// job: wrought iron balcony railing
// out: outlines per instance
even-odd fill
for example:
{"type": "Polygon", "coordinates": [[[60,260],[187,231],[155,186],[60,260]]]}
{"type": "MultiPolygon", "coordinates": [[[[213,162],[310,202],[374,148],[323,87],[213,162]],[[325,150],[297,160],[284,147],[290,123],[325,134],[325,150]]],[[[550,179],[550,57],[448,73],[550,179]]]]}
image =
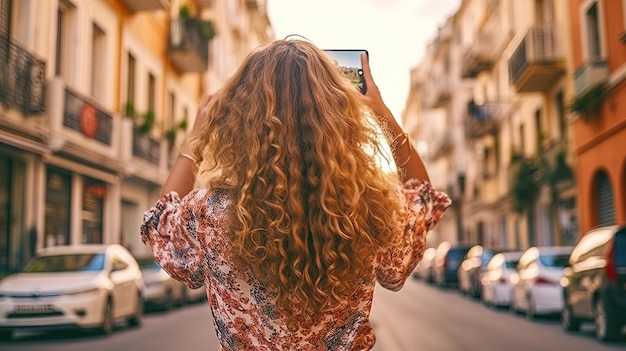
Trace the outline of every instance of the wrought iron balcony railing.
{"type": "Polygon", "coordinates": [[[9,38],[8,34],[0,32],[0,101],[8,108],[15,108],[21,110],[25,115],[32,114],[37,114],[45,111],[45,62],[37,58],[11,39],[9,38]]]}

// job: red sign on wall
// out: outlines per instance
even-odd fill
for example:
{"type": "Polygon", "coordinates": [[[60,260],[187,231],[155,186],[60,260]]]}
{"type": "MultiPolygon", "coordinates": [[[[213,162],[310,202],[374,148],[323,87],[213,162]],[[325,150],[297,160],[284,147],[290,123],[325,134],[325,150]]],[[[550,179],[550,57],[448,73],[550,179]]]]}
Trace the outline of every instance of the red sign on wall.
{"type": "Polygon", "coordinates": [[[80,114],[80,122],[81,130],[84,135],[89,138],[93,138],[97,131],[98,118],[96,109],[89,103],[84,103],[81,109],[80,114]]]}

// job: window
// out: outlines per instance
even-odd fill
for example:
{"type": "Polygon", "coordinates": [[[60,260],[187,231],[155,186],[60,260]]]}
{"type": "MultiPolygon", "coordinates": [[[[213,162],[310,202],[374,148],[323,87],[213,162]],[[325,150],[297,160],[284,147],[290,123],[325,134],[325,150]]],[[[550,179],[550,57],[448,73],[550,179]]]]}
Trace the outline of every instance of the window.
{"type": "MultiPolygon", "coordinates": [[[[130,51],[127,55],[127,86],[126,97],[127,109],[129,105],[135,102],[135,97],[136,75],[136,60],[130,51]]],[[[130,111],[126,110],[127,115],[135,111],[130,111]]]]}
{"type": "Polygon", "coordinates": [[[71,198],[71,180],[72,178],[70,173],[53,167],[48,167],[47,171],[46,186],[45,211],[45,223],[44,246],[48,247],[50,246],[70,244],[70,220],[71,198]]]}
{"type": "Polygon", "coordinates": [[[174,92],[170,90],[169,95],[169,101],[168,120],[167,127],[170,128],[175,128],[175,122],[176,124],[175,118],[176,100],[176,96],[174,92]]]}
{"type": "Polygon", "coordinates": [[[83,226],[82,243],[103,243],[103,224],[104,200],[106,196],[107,190],[106,184],[102,181],[90,178],[84,178],[83,190],[82,219],[83,226]]]}
{"type": "Polygon", "coordinates": [[[70,51],[70,47],[74,33],[74,29],[72,25],[75,12],[75,8],[67,1],[60,0],[57,12],[56,35],[55,62],[55,75],[62,77],[69,81],[70,77],[70,73],[75,73],[71,70],[74,70],[73,59],[76,55],[70,51]]]}
{"type": "Polygon", "coordinates": [[[591,1],[583,9],[583,24],[582,28],[583,32],[582,38],[585,49],[585,54],[588,60],[600,59],[603,55],[602,34],[600,5],[598,1],[591,1]]]}
{"type": "Polygon", "coordinates": [[[149,73],[148,80],[148,95],[147,97],[148,101],[147,107],[148,105],[148,111],[155,113],[156,109],[156,79],[152,73],[149,73]]]}
{"type": "Polygon", "coordinates": [[[545,24],[553,22],[553,5],[552,0],[535,0],[535,16],[537,24],[545,24]]]}
{"type": "Polygon", "coordinates": [[[597,225],[610,225],[616,223],[614,197],[612,184],[610,179],[606,173],[601,171],[596,175],[595,182],[595,186],[597,213],[597,225]]]}
{"type": "Polygon", "coordinates": [[[3,33],[8,34],[10,31],[11,7],[11,1],[9,0],[0,0],[0,33],[3,33]]]}
{"type": "Polygon", "coordinates": [[[543,132],[542,123],[542,110],[538,108],[535,112],[535,127],[537,146],[537,151],[541,150],[541,146],[543,141],[544,136],[543,132]]]}
{"type": "Polygon", "coordinates": [[[97,24],[93,23],[92,26],[92,39],[91,62],[91,95],[103,103],[105,90],[106,88],[104,79],[106,70],[105,65],[106,60],[105,53],[105,40],[106,38],[105,33],[97,24]]]}

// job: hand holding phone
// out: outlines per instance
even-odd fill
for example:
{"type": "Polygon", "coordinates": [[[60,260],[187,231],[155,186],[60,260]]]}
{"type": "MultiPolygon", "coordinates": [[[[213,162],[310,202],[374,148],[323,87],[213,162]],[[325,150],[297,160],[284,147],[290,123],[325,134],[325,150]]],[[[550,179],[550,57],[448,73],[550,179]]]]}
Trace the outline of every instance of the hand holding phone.
{"type": "Polygon", "coordinates": [[[363,49],[326,49],[324,51],[340,68],[343,73],[362,94],[367,93],[367,87],[363,75],[363,68],[361,58],[362,54],[368,55],[368,51],[363,49]]]}

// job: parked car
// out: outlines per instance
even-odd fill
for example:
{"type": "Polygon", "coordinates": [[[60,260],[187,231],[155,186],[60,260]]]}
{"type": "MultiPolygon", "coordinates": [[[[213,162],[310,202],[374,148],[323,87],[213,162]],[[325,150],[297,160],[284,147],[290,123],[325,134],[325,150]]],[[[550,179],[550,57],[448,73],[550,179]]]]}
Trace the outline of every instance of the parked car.
{"type": "Polygon", "coordinates": [[[529,320],[538,315],[546,315],[556,313],[560,313],[563,303],[560,281],[572,249],[572,246],[534,246],[525,250],[519,260],[517,267],[517,273],[512,279],[517,280],[513,285],[511,308],[517,312],[524,312],[529,320]]]}
{"type": "Polygon", "coordinates": [[[432,282],[432,262],[435,256],[436,249],[432,247],[425,249],[422,260],[418,264],[412,274],[415,279],[420,279],[427,282],[432,282]]]}
{"type": "Polygon", "coordinates": [[[489,261],[486,266],[485,271],[481,276],[480,285],[481,283],[481,299],[487,306],[502,307],[508,307],[510,303],[512,290],[511,277],[514,273],[519,260],[523,251],[512,251],[510,252],[504,252],[495,254],[489,261]]]}
{"type": "Polygon", "coordinates": [[[146,309],[155,309],[167,311],[175,307],[183,305],[187,303],[186,298],[186,285],[174,279],[157,263],[153,257],[143,257],[137,259],[141,270],[145,287],[145,305],[146,309]]]}
{"type": "Polygon", "coordinates": [[[458,277],[457,272],[460,265],[470,246],[464,245],[453,245],[449,242],[445,241],[438,245],[435,254],[433,269],[433,278],[436,284],[442,287],[457,286],[458,282],[458,277]]]}
{"type": "Polygon", "coordinates": [[[103,334],[111,333],[116,320],[125,319],[132,326],[139,326],[142,320],[144,288],[141,271],[133,255],[123,246],[115,244],[87,244],[72,246],[56,246],[45,249],[27,263],[21,271],[11,274],[0,280],[0,338],[10,339],[14,330],[21,329],[43,329],[74,328],[95,330],[103,334]]]}
{"type": "Polygon", "coordinates": [[[500,252],[507,251],[507,249],[501,248],[494,248],[490,249],[480,245],[473,245],[467,252],[457,272],[459,289],[463,294],[478,298],[481,296],[481,285],[480,281],[482,273],[484,272],[488,262],[494,255],[500,252]]]}
{"type": "Polygon", "coordinates": [[[604,341],[615,341],[620,338],[622,328],[626,323],[626,225],[613,225],[592,229],[583,236],[574,247],[562,280],[563,292],[562,326],[565,331],[578,331],[582,322],[589,321],[595,321],[597,339],[604,341]]]}

